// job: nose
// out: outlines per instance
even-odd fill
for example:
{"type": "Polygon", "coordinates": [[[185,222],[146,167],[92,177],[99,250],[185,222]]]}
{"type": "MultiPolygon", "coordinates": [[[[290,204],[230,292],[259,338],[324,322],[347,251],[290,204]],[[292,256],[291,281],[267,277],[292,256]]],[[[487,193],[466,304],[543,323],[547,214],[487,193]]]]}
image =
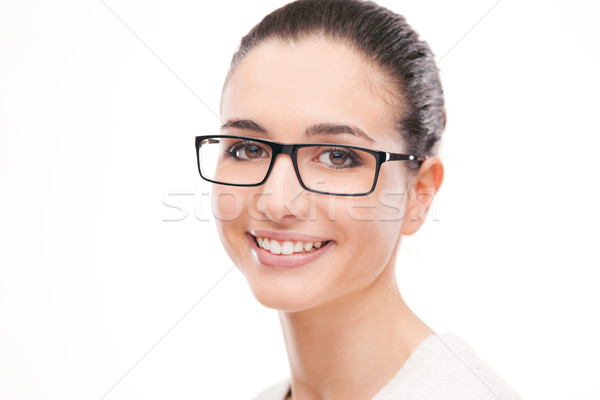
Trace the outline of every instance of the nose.
{"type": "Polygon", "coordinates": [[[254,197],[254,208],[268,220],[277,221],[306,218],[309,211],[310,205],[309,192],[303,189],[298,179],[290,156],[286,154],[279,154],[275,161],[267,181],[259,187],[254,197]]]}

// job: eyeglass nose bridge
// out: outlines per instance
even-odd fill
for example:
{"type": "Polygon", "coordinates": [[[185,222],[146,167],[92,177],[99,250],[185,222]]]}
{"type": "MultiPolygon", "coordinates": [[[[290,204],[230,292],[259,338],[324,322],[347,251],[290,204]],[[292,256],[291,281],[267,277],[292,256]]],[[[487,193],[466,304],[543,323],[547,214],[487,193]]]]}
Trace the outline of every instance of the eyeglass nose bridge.
{"type": "Polygon", "coordinates": [[[278,156],[284,154],[289,156],[292,162],[292,163],[296,177],[301,186],[306,189],[304,183],[302,182],[298,168],[295,154],[297,149],[297,145],[292,144],[288,144],[270,143],[273,152],[270,166],[268,171],[262,183],[266,182],[270,176],[275,165],[278,156]]]}
{"type": "Polygon", "coordinates": [[[273,159],[275,159],[278,155],[282,154],[286,154],[289,155],[293,160],[293,154],[295,151],[297,146],[293,144],[284,144],[274,143],[271,145],[273,149],[273,159]]]}

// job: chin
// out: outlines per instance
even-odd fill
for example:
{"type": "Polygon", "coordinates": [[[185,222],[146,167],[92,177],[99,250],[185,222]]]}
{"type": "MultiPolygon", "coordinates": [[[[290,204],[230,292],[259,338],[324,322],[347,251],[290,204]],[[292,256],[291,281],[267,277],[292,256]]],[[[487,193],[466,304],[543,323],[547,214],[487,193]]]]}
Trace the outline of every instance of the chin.
{"type": "Polygon", "coordinates": [[[263,282],[255,285],[248,279],[249,286],[257,301],[265,307],[280,311],[289,312],[299,312],[310,308],[314,306],[316,302],[311,293],[304,288],[294,285],[295,287],[289,287],[284,285],[280,286],[274,286],[268,282],[263,282]]]}

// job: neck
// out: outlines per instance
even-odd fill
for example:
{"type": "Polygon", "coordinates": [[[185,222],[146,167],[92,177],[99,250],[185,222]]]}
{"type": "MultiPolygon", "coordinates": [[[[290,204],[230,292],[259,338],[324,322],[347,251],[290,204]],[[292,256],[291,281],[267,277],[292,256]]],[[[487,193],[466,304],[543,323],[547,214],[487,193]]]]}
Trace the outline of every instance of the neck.
{"type": "Polygon", "coordinates": [[[425,338],[434,333],[407,307],[398,290],[393,266],[391,262],[374,283],[359,293],[353,292],[321,306],[297,312],[279,312],[291,370],[293,399],[306,399],[372,398],[398,371],[414,350],[425,338]]]}

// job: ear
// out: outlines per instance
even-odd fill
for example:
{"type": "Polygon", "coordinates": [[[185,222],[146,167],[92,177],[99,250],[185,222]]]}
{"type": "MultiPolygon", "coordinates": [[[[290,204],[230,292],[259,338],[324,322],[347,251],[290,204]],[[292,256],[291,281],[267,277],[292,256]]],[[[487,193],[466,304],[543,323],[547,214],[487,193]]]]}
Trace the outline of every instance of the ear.
{"type": "Polygon", "coordinates": [[[425,221],[433,200],[439,189],[443,181],[444,171],[443,165],[439,157],[434,156],[427,159],[422,163],[419,170],[410,183],[406,212],[402,227],[402,234],[407,235],[411,235],[418,231],[425,221]]]}

